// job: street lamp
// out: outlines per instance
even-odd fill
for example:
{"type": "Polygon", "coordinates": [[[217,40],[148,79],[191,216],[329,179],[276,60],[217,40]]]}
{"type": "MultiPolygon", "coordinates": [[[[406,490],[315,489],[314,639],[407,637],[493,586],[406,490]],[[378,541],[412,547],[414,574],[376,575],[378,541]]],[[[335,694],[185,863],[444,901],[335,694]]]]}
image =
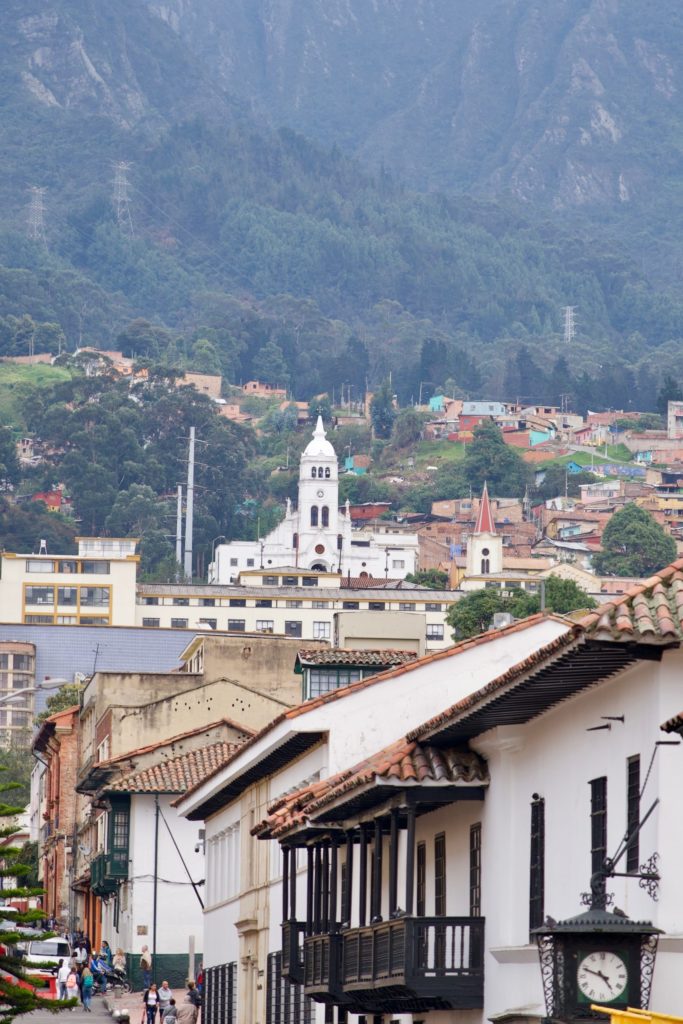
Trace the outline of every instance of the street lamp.
{"type": "Polygon", "coordinates": [[[1,697],[0,698],[0,705],[5,704],[32,694],[46,690],[58,689],[65,684],[70,685],[73,681],[63,678],[45,678],[42,683],[32,687],[26,687],[1,697]]]}

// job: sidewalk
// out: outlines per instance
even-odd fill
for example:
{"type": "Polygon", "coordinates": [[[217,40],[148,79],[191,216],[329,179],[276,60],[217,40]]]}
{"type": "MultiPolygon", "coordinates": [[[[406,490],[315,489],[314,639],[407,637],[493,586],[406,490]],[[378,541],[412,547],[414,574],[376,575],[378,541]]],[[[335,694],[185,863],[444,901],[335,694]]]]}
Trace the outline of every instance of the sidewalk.
{"type": "MultiPolygon", "coordinates": [[[[106,1009],[101,995],[94,995],[91,1002],[91,1012],[86,1012],[80,1004],[75,1011],[66,1009],[56,1015],[44,1010],[38,1010],[17,1019],[29,1021],[33,1024],[54,1024],[61,1020],[65,1024],[82,1024],[106,1021],[112,1023],[112,1017],[106,1009]]],[[[141,994],[132,993],[127,997],[123,996],[121,1005],[130,1010],[131,1020],[138,1024],[140,1017],[141,994]]]]}

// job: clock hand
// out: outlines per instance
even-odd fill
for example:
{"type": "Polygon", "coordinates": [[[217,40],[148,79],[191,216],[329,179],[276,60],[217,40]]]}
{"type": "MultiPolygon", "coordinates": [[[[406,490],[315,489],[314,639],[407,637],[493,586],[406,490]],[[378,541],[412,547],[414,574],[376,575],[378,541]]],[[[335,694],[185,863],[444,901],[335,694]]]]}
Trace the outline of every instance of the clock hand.
{"type": "Polygon", "coordinates": [[[593,970],[586,967],[582,968],[586,973],[590,973],[601,978],[601,980],[607,984],[612,992],[612,986],[608,978],[602,972],[593,970]]]}

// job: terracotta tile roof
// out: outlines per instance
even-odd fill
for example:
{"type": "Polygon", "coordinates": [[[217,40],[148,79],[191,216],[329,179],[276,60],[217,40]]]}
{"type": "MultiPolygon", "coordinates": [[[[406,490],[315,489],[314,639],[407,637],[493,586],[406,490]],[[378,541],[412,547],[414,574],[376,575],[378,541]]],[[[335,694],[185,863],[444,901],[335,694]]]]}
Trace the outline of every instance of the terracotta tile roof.
{"type": "Polygon", "coordinates": [[[330,648],[332,649],[300,650],[298,654],[298,660],[303,665],[344,665],[364,667],[381,667],[388,668],[414,661],[417,657],[417,653],[406,650],[361,650],[330,648]]]}
{"type": "MultiPolygon", "coordinates": [[[[428,664],[455,656],[464,651],[529,628],[545,620],[552,620],[567,625],[573,625],[565,618],[554,613],[540,612],[505,627],[463,640],[449,648],[429,654],[410,662],[371,675],[362,680],[311,699],[302,704],[281,713],[256,734],[248,739],[234,754],[227,758],[224,764],[217,766],[211,776],[226,767],[234,757],[258,742],[272,730],[285,721],[293,719],[325,704],[344,699],[357,691],[377,684],[428,664]]],[[[202,782],[208,781],[209,774],[202,782]]],[[[175,806],[181,801],[175,801],[175,806]]]]}
{"type": "Polygon", "coordinates": [[[517,678],[540,666],[545,662],[554,658],[581,638],[583,630],[580,624],[573,624],[571,629],[553,640],[481,688],[466,696],[425,723],[408,733],[408,739],[420,740],[440,730],[460,715],[486,699],[493,696],[517,678]]]}
{"type": "Polygon", "coordinates": [[[662,724],[660,728],[667,733],[677,732],[683,735],[683,710],[682,712],[662,724]]]}
{"type": "Polygon", "coordinates": [[[352,768],[283,796],[270,807],[268,817],[252,830],[253,834],[265,838],[278,838],[315,818],[325,819],[324,809],[341,798],[365,786],[404,785],[409,787],[434,783],[489,783],[487,764],[475,752],[455,749],[440,749],[403,738],[373,756],[365,759],[352,768]]]}
{"type": "Polygon", "coordinates": [[[181,794],[202,781],[239,748],[240,744],[226,741],[220,741],[211,745],[187,752],[174,758],[161,761],[109,783],[104,788],[104,792],[147,793],[176,793],[181,794]]]}
{"type": "Polygon", "coordinates": [[[475,534],[485,533],[496,534],[493,515],[491,509],[488,492],[487,483],[485,482],[479,507],[477,519],[474,531],[475,534]]]}
{"type": "Polygon", "coordinates": [[[104,768],[115,765],[122,761],[129,760],[134,757],[150,753],[160,748],[169,746],[203,732],[207,732],[221,725],[231,726],[247,738],[254,736],[254,730],[228,718],[223,718],[209,724],[200,726],[169,738],[159,740],[152,743],[126,752],[96,763],[98,769],[104,768]]]}
{"type": "Polygon", "coordinates": [[[629,588],[582,618],[580,622],[588,634],[599,639],[631,640],[660,643],[680,641],[683,637],[683,558],[677,560],[643,583],[629,588]]]}

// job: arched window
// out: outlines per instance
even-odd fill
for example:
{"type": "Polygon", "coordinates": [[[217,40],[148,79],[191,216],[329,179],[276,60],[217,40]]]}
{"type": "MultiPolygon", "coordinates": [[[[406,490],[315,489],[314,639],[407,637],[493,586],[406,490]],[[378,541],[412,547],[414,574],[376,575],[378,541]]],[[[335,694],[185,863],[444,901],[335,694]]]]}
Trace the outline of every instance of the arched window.
{"type": "Polygon", "coordinates": [[[325,470],[325,478],[330,478],[330,467],[326,467],[325,470]]]}
{"type": "Polygon", "coordinates": [[[323,506],[321,511],[322,521],[322,527],[329,527],[329,509],[327,506],[323,506]]]}
{"type": "Polygon", "coordinates": [[[311,526],[318,526],[318,506],[315,505],[311,507],[310,520],[311,526]]]}
{"type": "Polygon", "coordinates": [[[321,480],[323,477],[323,468],[321,465],[318,469],[318,476],[321,480]]]}
{"type": "Polygon", "coordinates": [[[315,466],[313,468],[312,466],[311,474],[312,478],[316,478],[317,476],[317,470],[315,466]]]}
{"type": "Polygon", "coordinates": [[[481,574],[489,574],[490,570],[490,562],[489,558],[481,558],[481,574]]]}

